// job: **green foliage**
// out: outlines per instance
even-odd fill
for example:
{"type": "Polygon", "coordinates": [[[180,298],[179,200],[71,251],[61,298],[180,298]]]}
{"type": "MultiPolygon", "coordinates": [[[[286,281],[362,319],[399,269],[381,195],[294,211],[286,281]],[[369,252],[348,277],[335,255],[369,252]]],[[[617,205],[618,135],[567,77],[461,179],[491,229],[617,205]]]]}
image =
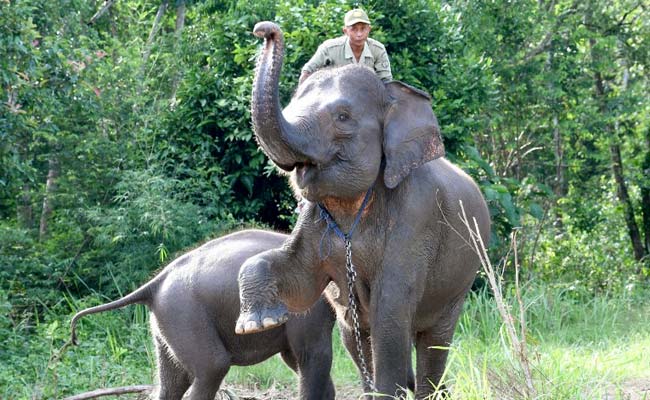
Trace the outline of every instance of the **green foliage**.
{"type": "MultiPolygon", "coordinates": [[[[99,3],[76,0],[2,1],[0,20],[0,339],[7,343],[10,364],[0,366],[0,396],[50,398],[99,382],[120,384],[133,370],[142,380],[150,371],[143,361],[128,358],[145,339],[126,345],[116,326],[124,321],[100,316],[96,335],[76,367],[75,377],[90,364],[88,381],[64,384],[48,362],[63,340],[62,299],[93,293],[110,299],[135,287],[181,251],[238,225],[255,223],[288,231],[295,221],[295,200],[285,181],[258,148],[251,129],[249,108],[253,72],[261,41],[250,33],[259,20],[275,20],[285,32],[286,54],[280,88],[281,104],[287,104],[296,86],[300,69],[324,39],[340,35],[343,13],[356,4],[366,8],[373,23],[371,36],[386,44],[395,78],[429,91],[444,137],[447,155],[477,181],[488,202],[493,223],[491,253],[497,260],[508,252],[510,232],[521,226],[524,246],[519,254],[525,274],[562,289],[565,299],[597,299],[605,293],[623,294],[648,282],[648,261],[633,260],[624,213],[612,176],[611,146],[619,145],[633,214],[646,243],[650,230],[642,224],[650,219],[650,184],[649,25],[638,2],[591,0],[587,3],[523,1],[465,1],[435,3],[419,0],[349,2],[345,0],[251,1],[223,0],[188,2],[184,31],[176,31],[175,2],[162,18],[159,31],[150,34],[159,2],[120,1],[92,24],[88,24],[99,3]],[[1,392],[16,377],[12,368],[41,386],[16,392],[1,392]],[[111,362],[100,361],[91,353],[109,336],[111,362]],[[54,206],[43,235],[38,229],[45,198],[54,206]],[[53,190],[45,185],[50,172],[59,172],[53,190]],[[603,85],[601,95],[594,90],[597,77],[603,85]],[[118,373],[119,365],[129,365],[128,373],[118,373]],[[30,354],[26,362],[16,354],[30,354]]],[[[486,322],[486,335],[497,322],[486,322]]],[[[539,326],[540,333],[558,326],[539,326]]]]}
{"type": "Polygon", "coordinates": [[[570,290],[585,291],[596,295],[614,292],[625,292],[644,283],[641,276],[629,273],[639,267],[627,244],[626,231],[619,228],[625,224],[618,208],[611,205],[616,203],[611,197],[608,202],[593,203],[591,199],[583,199],[582,208],[588,211],[588,216],[579,214],[564,216],[568,227],[562,231],[550,229],[544,231],[539,250],[535,255],[534,272],[539,279],[570,290]],[[582,226],[583,221],[588,221],[588,226],[582,226]]]}
{"type": "MultiPolygon", "coordinates": [[[[62,301],[55,306],[40,314],[34,319],[0,320],[0,351],[3,355],[3,362],[0,366],[0,396],[4,399],[22,399],[26,398],[43,399],[59,398],[93,388],[128,385],[132,382],[144,382],[151,381],[154,362],[152,345],[146,323],[147,315],[141,305],[124,312],[100,314],[81,323],[79,328],[80,342],[79,347],[68,347],[69,333],[68,319],[61,316],[69,314],[70,305],[62,301]]],[[[6,302],[6,293],[0,290],[0,307],[6,302]]],[[[84,302],[73,302],[74,307],[84,307],[92,305],[84,302]]],[[[91,301],[97,305],[101,300],[95,299],[91,301]]]]}
{"type": "Polygon", "coordinates": [[[292,207],[287,186],[283,177],[271,172],[268,162],[257,146],[250,125],[250,96],[257,41],[250,33],[254,24],[260,17],[257,13],[235,8],[232,15],[213,14],[185,31],[182,52],[187,57],[182,62],[187,66],[165,123],[169,134],[159,140],[157,153],[163,158],[165,171],[180,182],[187,199],[204,208],[212,219],[233,218],[237,220],[258,220],[288,230],[287,221],[278,220],[276,215],[290,213],[292,207]]]}

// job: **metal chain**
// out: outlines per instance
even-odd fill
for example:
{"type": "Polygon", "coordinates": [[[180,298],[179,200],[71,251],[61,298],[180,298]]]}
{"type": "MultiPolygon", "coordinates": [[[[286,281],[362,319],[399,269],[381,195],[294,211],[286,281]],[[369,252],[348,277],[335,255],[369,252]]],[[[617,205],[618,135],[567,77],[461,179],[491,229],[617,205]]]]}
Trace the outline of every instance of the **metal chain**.
{"type": "Polygon", "coordinates": [[[378,392],[368,370],[367,365],[362,348],[362,343],[360,331],[360,326],[359,322],[358,309],[354,294],[354,286],[357,274],[354,266],[352,262],[352,248],[350,238],[345,238],[346,256],[346,266],[348,289],[348,297],[349,307],[352,313],[354,337],[355,335],[356,349],[358,354],[362,376],[366,383],[373,392],[378,392]]]}

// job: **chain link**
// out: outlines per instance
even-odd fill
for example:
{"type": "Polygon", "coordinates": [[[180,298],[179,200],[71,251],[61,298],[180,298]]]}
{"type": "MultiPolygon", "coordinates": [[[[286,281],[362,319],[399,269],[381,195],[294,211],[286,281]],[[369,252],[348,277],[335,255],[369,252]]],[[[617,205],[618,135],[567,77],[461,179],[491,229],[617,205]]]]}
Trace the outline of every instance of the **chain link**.
{"type": "Polygon", "coordinates": [[[373,392],[377,391],[372,378],[367,367],[366,359],[363,352],[357,303],[354,294],[354,287],[357,275],[355,268],[352,262],[352,248],[350,239],[346,238],[345,242],[346,252],[346,266],[348,289],[348,296],[349,308],[352,314],[353,324],[353,328],[360,367],[363,378],[368,386],[373,392]]]}

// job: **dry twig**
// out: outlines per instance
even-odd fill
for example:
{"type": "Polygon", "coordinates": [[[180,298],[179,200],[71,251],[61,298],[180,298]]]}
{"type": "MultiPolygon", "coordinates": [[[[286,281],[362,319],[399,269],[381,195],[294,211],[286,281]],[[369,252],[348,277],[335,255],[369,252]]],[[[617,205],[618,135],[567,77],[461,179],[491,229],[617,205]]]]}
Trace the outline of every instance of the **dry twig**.
{"type": "Polygon", "coordinates": [[[526,338],[526,328],[525,311],[520,292],[519,279],[519,272],[518,257],[516,245],[516,230],[512,235],[512,239],[514,248],[515,268],[515,289],[520,312],[519,325],[519,335],[517,332],[514,319],[505,303],[502,292],[501,277],[494,269],[488,256],[486,248],[482,238],[481,238],[476,218],[473,218],[471,223],[465,212],[462,201],[460,203],[461,211],[459,218],[468,230],[469,236],[468,242],[479,257],[484,271],[488,279],[488,282],[493,293],[497,308],[504,324],[506,332],[514,350],[525,377],[527,392],[527,397],[534,398],[537,392],[534,386],[527,349],[526,338]]]}

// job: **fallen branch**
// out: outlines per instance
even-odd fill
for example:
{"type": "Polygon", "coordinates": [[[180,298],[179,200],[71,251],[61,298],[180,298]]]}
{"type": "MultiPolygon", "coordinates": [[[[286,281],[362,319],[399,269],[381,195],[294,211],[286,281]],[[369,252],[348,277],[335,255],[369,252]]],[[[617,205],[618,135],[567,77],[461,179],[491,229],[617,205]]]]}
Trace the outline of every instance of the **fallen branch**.
{"type": "Polygon", "coordinates": [[[129,386],[113,388],[98,389],[68,397],[62,400],[83,400],[92,399],[105,396],[114,396],[132,393],[151,392],[155,386],[151,385],[132,385],[134,386],[129,386]]]}

